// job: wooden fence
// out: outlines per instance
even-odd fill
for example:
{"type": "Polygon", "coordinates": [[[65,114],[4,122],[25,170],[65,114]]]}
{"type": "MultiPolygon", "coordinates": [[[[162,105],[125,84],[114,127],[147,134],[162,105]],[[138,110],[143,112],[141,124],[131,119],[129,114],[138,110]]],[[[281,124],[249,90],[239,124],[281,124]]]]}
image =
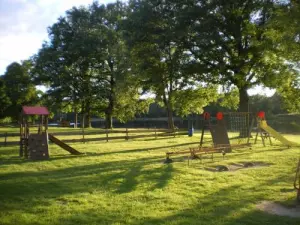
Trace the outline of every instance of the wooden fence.
{"type": "MultiPolygon", "coordinates": [[[[179,135],[186,135],[188,134],[187,130],[183,129],[170,130],[164,129],[138,129],[140,130],[132,129],[127,129],[122,130],[119,129],[117,130],[104,129],[100,130],[79,130],[75,131],[49,132],[60,139],[64,142],[69,143],[84,142],[82,143],[93,141],[104,141],[108,142],[111,140],[131,140],[141,138],[152,138],[156,139],[160,137],[175,137],[179,135]],[[76,136],[76,138],[59,138],[62,136],[66,137],[71,136],[76,136]],[[105,137],[88,137],[94,135],[92,136],[101,135],[105,137]]],[[[20,141],[16,141],[16,137],[19,137],[19,133],[10,133],[6,132],[0,134],[0,146],[5,146],[18,145],[20,141]]]]}

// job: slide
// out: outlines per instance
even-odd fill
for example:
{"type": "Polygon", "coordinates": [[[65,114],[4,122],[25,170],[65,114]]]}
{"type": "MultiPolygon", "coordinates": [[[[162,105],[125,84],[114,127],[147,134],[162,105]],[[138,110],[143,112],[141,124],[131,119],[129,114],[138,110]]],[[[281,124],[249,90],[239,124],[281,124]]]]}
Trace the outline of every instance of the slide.
{"type": "Polygon", "coordinates": [[[74,155],[79,155],[83,153],[79,152],[70,146],[58,139],[51,134],[48,134],[49,140],[62,148],[70,153],[74,155]]]}
{"type": "Polygon", "coordinates": [[[285,138],[279,133],[275,130],[269,126],[268,126],[266,121],[264,120],[263,119],[260,123],[260,125],[261,129],[262,129],[267,132],[273,137],[277,139],[279,141],[285,145],[290,146],[295,146],[296,144],[290,141],[289,141],[285,138]]]}

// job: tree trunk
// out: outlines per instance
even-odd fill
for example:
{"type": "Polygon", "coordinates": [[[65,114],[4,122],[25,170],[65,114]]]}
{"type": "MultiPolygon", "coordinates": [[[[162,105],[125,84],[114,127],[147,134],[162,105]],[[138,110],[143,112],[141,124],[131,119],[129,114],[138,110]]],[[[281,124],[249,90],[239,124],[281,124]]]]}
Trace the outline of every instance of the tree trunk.
{"type": "Polygon", "coordinates": [[[108,98],[109,102],[109,104],[105,112],[106,120],[106,121],[105,125],[106,129],[112,129],[113,127],[113,118],[112,118],[114,110],[115,104],[115,93],[116,83],[114,75],[114,65],[110,58],[108,61],[108,62],[110,69],[111,74],[110,79],[110,94],[108,98]]]}
{"type": "Polygon", "coordinates": [[[249,97],[247,92],[247,88],[243,87],[241,88],[239,88],[239,111],[242,112],[247,112],[249,111],[248,107],[249,101],[249,97]]]}
{"type": "Polygon", "coordinates": [[[91,118],[90,111],[88,111],[86,115],[85,123],[85,127],[87,128],[90,128],[91,126],[91,118]]]}
{"type": "Polygon", "coordinates": [[[75,122],[74,120],[75,124],[74,122],[74,128],[75,128],[79,127],[77,126],[78,122],[78,113],[76,107],[74,109],[75,122]]]}
{"type": "Polygon", "coordinates": [[[85,120],[85,116],[83,111],[81,114],[81,128],[84,128],[85,120]]]}
{"type": "Polygon", "coordinates": [[[173,110],[169,100],[168,100],[166,95],[165,92],[163,96],[163,100],[166,110],[167,110],[168,122],[168,129],[174,130],[174,125],[173,114],[173,110]]]}
{"type": "Polygon", "coordinates": [[[85,108],[85,120],[84,127],[89,128],[91,127],[91,112],[90,101],[88,101],[90,100],[86,101],[85,108]]]}
{"type": "Polygon", "coordinates": [[[168,129],[173,130],[174,130],[174,126],[173,113],[172,107],[168,106],[170,107],[167,107],[168,121],[168,129]]]}
{"type": "Polygon", "coordinates": [[[105,111],[105,115],[106,119],[105,126],[106,129],[112,129],[113,127],[113,121],[112,119],[114,107],[114,92],[115,91],[111,90],[111,94],[109,98],[109,104],[105,111]]]}
{"type": "Polygon", "coordinates": [[[106,118],[104,119],[106,119],[105,126],[106,129],[112,129],[113,127],[112,117],[112,113],[110,112],[106,112],[105,115],[106,118]]]}
{"type": "MultiPolygon", "coordinates": [[[[247,88],[245,87],[241,87],[243,88],[239,88],[239,112],[249,112],[249,97],[247,92],[247,88]]],[[[245,119],[246,121],[247,122],[242,122],[239,124],[240,128],[240,137],[248,137],[249,133],[249,124],[248,117],[247,115],[245,119]],[[245,126],[247,127],[244,127],[245,126]]]]}

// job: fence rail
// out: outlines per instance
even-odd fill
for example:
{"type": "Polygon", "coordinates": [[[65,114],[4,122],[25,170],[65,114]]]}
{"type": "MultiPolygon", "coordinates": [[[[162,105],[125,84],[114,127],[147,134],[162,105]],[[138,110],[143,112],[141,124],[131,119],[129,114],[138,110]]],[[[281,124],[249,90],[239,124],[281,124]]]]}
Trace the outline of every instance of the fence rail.
{"type": "MultiPolygon", "coordinates": [[[[67,139],[62,139],[63,142],[69,143],[97,141],[104,141],[108,142],[111,140],[131,140],[141,138],[151,138],[166,137],[171,136],[175,137],[179,135],[186,135],[189,133],[184,129],[169,130],[165,129],[140,129],[138,130],[134,129],[116,130],[104,129],[106,130],[90,131],[78,131],[72,132],[74,131],[68,132],[64,131],[60,132],[51,132],[52,135],[57,136],[81,136],[78,138],[67,139]],[[105,135],[105,137],[88,137],[91,135],[105,135]],[[118,136],[109,136],[113,134],[125,134],[118,136]]],[[[3,138],[3,142],[0,141],[0,146],[7,146],[18,145],[20,141],[12,140],[8,139],[18,137],[21,135],[18,133],[11,133],[7,132],[0,134],[0,138],[3,138]]]]}

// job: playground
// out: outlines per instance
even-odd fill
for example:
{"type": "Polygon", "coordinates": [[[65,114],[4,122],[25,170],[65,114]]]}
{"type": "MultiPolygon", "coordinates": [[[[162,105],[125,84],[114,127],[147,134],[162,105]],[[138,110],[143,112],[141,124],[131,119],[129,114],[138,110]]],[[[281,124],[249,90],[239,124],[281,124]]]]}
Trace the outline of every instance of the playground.
{"type": "MultiPolygon", "coordinates": [[[[265,139],[258,138],[254,145],[255,134],[251,139],[252,147],[232,148],[230,153],[223,155],[217,152],[212,159],[210,154],[203,154],[201,160],[192,160],[189,154],[172,155],[172,163],[164,163],[166,153],[184,151],[190,148],[198,148],[202,134],[202,130],[196,130],[192,137],[181,134],[175,136],[147,137],[126,140],[118,139],[105,142],[106,133],[96,136],[104,141],[77,142],[67,143],[80,154],[72,154],[50,140],[49,145],[49,158],[42,160],[19,158],[19,145],[9,145],[0,147],[0,209],[1,224],[160,224],[213,224],[218,225],[231,224],[287,224],[294,225],[300,223],[300,218],[291,216],[290,214],[280,215],[264,212],[265,204],[273,203],[300,213],[296,206],[296,192],[293,186],[300,148],[292,146],[286,146],[279,140],[272,137],[272,145],[265,139]],[[217,170],[223,167],[229,168],[229,170],[217,170]]],[[[47,132],[54,134],[62,133],[61,140],[75,138],[79,129],[50,127],[47,132]],[[62,135],[68,132],[68,136],[62,135]]],[[[288,134],[283,136],[292,143],[300,144],[300,135],[288,134]]],[[[19,132],[19,128],[0,128],[1,133],[10,133],[19,132]]],[[[213,140],[207,129],[203,140],[213,140]]],[[[86,129],[86,133],[94,133],[97,129],[86,129]]],[[[32,132],[38,132],[43,129],[31,128],[32,132]]],[[[235,136],[234,132],[228,131],[228,137],[235,136]]],[[[19,136],[12,139],[17,141],[19,136]]]]}

